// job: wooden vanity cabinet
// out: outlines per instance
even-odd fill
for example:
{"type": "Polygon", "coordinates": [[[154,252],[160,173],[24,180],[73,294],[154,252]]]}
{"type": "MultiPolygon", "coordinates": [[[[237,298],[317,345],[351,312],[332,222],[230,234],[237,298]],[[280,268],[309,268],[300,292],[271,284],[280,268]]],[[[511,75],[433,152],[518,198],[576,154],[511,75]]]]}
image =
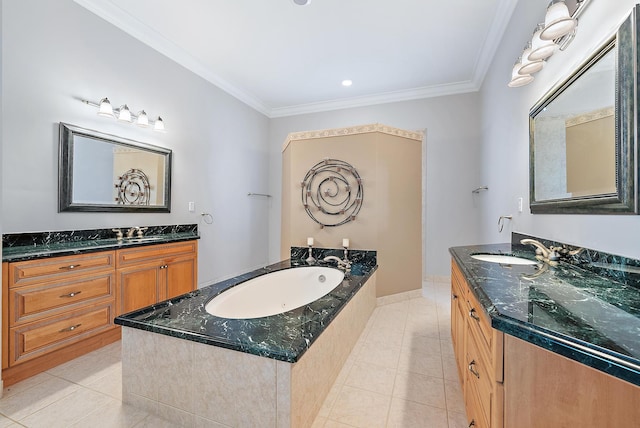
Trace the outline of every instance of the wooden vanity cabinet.
{"type": "Polygon", "coordinates": [[[197,240],[184,242],[132,248],[118,251],[117,268],[117,284],[118,290],[117,315],[133,311],[194,290],[197,285],[197,240]]]}
{"type": "Polygon", "coordinates": [[[3,301],[2,316],[2,379],[7,386],[120,339],[120,328],[114,324],[114,318],[121,313],[131,311],[194,290],[197,286],[197,240],[182,242],[47,258],[18,262],[4,262],[2,266],[3,301]]]}
{"type": "Polygon", "coordinates": [[[452,262],[452,305],[451,309],[452,337],[455,355],[462,386],[469,426],[477,428],[503,428],[503,333],[491,328],[490,321],[469,287],[457,265],[452,262]]]}
{"type": "Polygon", "coordinates": [[[631,427],[640,425],[640,387],[595,369],[512,336],[506,335],[504,354],[505,361],[504,366],[505,427],[531,428],[546,427],[631,427]]]}
{"type": "Polygon", "coordinates": [[[3,379],[6,386],[119,339],[121,330],[114,324],[116,295],[115,282],[115,250],[76,255],[46,258],[21,262],[3,263],[3,379]]]}
{"type": "Polygon", "coordinates": [[[461,378],[469,427],[513,428],[566,427],[618,427],[637,426],[640,419],[640,387],[530,343],[491,328],[490,320],[471,291],[458,266],[452,262],[452,298],[451,317],[454,351],[461,378]],[[461,296],[464,296],[464,312],[460,308],[461,296]]]}

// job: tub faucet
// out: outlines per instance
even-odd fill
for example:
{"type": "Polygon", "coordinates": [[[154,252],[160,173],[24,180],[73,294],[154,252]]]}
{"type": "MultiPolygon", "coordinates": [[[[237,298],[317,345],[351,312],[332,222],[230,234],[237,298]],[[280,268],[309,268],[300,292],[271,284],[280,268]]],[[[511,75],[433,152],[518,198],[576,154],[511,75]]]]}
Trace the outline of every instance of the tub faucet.
{"type": "Polygon", "coordinates": [[[323,261],[328,262],[332,260],[336,261],[339,269],[340,268],[345,269],[345,271],[349,272],[351,267],[351,263],[347,260],[343,260],[336,256],[328,256],[323,259],[323,261]]]}
{"type": "Polygon", "coordinates": [[[560,255],[558,252],[558,247],[553,247],[548,248],[538,241],[533,239],[523,239],[519,242],[524,245],[530,244],[536,247],[536,257],[541,259],[547,262],[556,262],[560,259],[560,255]]]}

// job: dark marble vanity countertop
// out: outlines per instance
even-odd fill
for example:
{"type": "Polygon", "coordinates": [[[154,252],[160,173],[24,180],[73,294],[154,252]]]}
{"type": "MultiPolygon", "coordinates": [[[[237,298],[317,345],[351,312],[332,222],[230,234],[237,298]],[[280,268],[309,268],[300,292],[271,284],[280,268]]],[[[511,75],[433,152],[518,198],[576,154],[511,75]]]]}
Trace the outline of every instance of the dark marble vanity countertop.
{"type": "Polygon", "coordinates": [[[377,269],[377,264],[355,262],[352,268],[352,274],[346,276],[342,283],[325,296],[305,306],[277,315],[252,319],[229,319],[213,316],[206,312],[205,305],[214,297],[233,286],[255,277],[280,270],[307,266],[306,262],[286,260],[221,282],[204,287],[187,294],[116,318],[115,323],[120,325],[230,349],[293,363],[297,361],[377,269]]]}
{"type": "MultiPolygon", "coordinates": [[[[114,233],[109,229],[29,233],[3,235],[2,262],[14,262],[100,251],[115,250],[125,248],[168,243],[200,239],[196,225],[177,225],[175,226],[151,226],[142,238],[125,238],[121,240],[117,240],[114,233]]],[[[122,230],[126,232],[126,228],[122,230]]]]}
{"type": "Polygon", "coordinates": [[[626,280],[620,277],[620,272],[625,270],[625,266],[611,265],[611,272],[603,272],[602,263],[585,264],[578,266],[561,261],[557,266],[550,266],[541,262],[536,265],[506,265],[472,259],[473,254],[508,254],[535,260],[533,247],[516,244],[492,244],[451,248],[450,253],[460,268],[473,292],[491,319],[491,327],[640,386],[640,290],[635,286],[640,269],[627,268],[626,280]]]}

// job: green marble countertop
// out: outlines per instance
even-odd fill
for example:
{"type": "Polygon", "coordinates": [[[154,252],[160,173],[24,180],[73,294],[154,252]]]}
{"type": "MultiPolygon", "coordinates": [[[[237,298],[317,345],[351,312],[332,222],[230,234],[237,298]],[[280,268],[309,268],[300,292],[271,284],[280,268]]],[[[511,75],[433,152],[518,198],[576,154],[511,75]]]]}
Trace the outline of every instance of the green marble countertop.
{"type": "Polygon", "coordinates": [[[599,275],[588,269],[563,262],[554,267],[541,262],[535,265],[505,265],[477,260],[470,257],[475,254],[507,254],[536,260],[532,247],[519,244],[492,244],[486,245],[455,247],[449,250],[467,280],[472,291],[490,318],[493,328],[529,342],[640,386],[640,289],[603,275],[599,275]]]}
{"type": "Polygon", "coordinates": [[[184,232],[182,233],[167,233],[159,235],[151,235],[140,238],[126,238],[119,240],[114,238],[100,239],[84,239],[75,241],[53,242],[44,244],[38,243],[31,245],[25,245],[6,247],[2,248],[2,262],[14,262],[61,256],[119,249],[133,247],[168,243],[199,239],[197,232],[184,232]]]}
{"type": "MultiPolygon", "coordinates": [[[[352,258],[354,262],[351,272],[342,282],[326,295],[306,305],[280,314],[252,319],[225,319],[210,314],[204,309],[210,300],[236,285],[259,276],[285,269],[303,269],[309,264],[299,260],[285,260],[199,289],[192,292],[131,313],[121,315],[114,320],[116,324],[187,340],[293,363],[297,361],[328,326],[377,269],[374,259],[363,257],[362,259],[352,258]]],[[[330,266],[322,262],[317,265],[330,266]]]]}

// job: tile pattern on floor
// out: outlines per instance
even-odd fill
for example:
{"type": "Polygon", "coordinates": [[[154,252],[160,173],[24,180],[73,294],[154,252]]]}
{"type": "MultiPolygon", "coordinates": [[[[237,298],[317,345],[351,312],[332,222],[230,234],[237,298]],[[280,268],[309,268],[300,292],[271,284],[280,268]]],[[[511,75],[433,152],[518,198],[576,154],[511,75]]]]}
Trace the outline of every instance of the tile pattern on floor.
{"type": "Polygon", "coordinates": [[[424,284],[422,296],[383,305],[376,308],[357,344],[344,366],[316,419],[312,428],[352,427],[357,428],[381,427],[415,428],[461,428],[467,426],[464,411],[464,404],[455,364],[450,332],[450,286],[448,282],[432,282],[424,284]]]}
{"type": "MultiPolygon", "coordinates": [[[[423,296],[385,304],[377,307],[334,384],[313,424],[313,428],[367,428],[382,427],[457,428],[467,427],[463,400],[454,359],[450,333],[450,319],[449,282],[428,282],[423,286],[423,296]]],[[[121,402],[121,344],[117,342],[4,389],[0,405],[0,428],[11,427],[63,427],[120,428],[143,427],[175,427],[175,425],[121,402]]]]}

